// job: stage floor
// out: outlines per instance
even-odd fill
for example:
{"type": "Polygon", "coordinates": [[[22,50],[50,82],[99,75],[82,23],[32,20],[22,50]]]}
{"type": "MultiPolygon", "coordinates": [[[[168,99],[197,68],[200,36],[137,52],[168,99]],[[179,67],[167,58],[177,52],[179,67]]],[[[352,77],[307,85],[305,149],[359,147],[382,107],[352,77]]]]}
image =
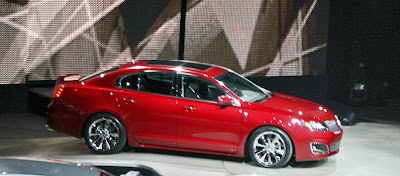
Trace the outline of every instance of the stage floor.
{"type": "Polygon", "coordinates": [[[344,132],[340,150],[338,154],[323,160],[314,162],[296,163],[280,169],[269,169],[258,167],[245,163],[242,159],[238,158],[160,150],[134,149],[121,153],[109,155],[98,155],[94,154],[87,148],[83,139],[79,139],[55,132],[47,131],[44,126],[45,124],[45,117],[30,113],[22,113],[18,114],[0,114],[0,157],[21,157],[55,159],[58,160],[76,162],[93,165],[105,165],[128,166],[135,164],[145,165],[151,167],[164,176],[181,175],[197,175],[201,176],[228,175],[295,175],[299,176],[304,175],[310,176],[331,175],[398,175],[397,168],[400,162],[400,124],[361,122],[353,126],[348,126],[344,127],[344,132]]]}

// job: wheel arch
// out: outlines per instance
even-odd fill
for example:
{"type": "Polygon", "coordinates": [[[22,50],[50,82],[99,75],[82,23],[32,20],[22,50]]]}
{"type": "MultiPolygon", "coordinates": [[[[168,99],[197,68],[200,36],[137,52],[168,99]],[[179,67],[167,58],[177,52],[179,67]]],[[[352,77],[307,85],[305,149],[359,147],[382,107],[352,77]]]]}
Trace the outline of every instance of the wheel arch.
{"type": "Polygon", "coordinates": [[[285,129],[275,125],[263,125],[253,129],[247,136],[246,141],[244,145],[244,156],[245,160],[250,160],[249,155],[247,151],[248,151],[248,144],[251,137],[255,132],[257,130],[264,127],[272,127],[280,129],[283,132],[287,135],[288,135],[291,143],[293,147],[293,152],[290,160],[291,162],[294,158],[295,159],[296,152],[296,148],[294,144],[292,135],[285,130],[285,129]]]}

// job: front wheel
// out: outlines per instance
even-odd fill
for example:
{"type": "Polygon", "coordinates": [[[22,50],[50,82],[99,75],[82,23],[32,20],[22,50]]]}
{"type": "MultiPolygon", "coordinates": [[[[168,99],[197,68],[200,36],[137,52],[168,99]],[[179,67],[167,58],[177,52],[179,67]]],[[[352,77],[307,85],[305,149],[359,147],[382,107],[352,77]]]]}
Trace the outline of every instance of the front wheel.
{"type": "Polygon", "coordinates": [[[266,126],[258,129],[251,135],[248,142],[247,141],[247,146],[248,154],[252,161],[254,161],[256,165],[269,168],[277,168],[282,167],[287,165],[291,158],[293,154],[293,146],[290,137],[282,130],[278,128],[270,126],[266,126]]]}
{"type": "Polygon", "coordinates": [[[127,141],[126,131],[124,126],[118,118],[113,115],[105,113],[99,113],[91,117],[88,122],[85,129],[85,140],[88,147],[93,151],[100,154],[108,154],[120,152],[126,145],[127,141]]]}

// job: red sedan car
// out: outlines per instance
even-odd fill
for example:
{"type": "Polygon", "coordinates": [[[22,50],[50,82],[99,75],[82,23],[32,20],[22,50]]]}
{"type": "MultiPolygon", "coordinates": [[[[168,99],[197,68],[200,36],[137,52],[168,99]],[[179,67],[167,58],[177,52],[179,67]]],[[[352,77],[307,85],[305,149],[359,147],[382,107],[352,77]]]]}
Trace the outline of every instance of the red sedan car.
{"type": "Polygon", "coordinates": [[[342,127],[336,115],[330,110],[318,104],[303,99],[266,90],[256,85],[233,71],[222,67],[194,62],[180,61],[168,61],[153,60],[149,61],[133,61],[124,65],[83,77],[76,75],[65,76],[58,78],[53,100],[48,107],[48,125],[55,130],[66,133],[79,138],[84,137],[89,148],[97,153],[113,153],[120,152],[125,146],[156,148],[208,153],[251,158],[258,166],[269,167],[281,167],[286,165],[292,158],[297,161],[317,160],[338,153],[340,141],[342,136],[342,127]]]}

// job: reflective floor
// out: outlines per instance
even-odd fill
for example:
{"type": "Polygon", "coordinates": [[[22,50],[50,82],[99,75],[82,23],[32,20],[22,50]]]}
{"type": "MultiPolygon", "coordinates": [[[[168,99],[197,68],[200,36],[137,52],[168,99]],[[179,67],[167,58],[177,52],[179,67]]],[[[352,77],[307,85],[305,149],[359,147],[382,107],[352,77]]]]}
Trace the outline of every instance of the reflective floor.
{"type": "Polygon", "coordinates": [[[350,127],[350,126],[344,128],[344,133],[339,154],[333,156],[327,159],[314,162],[294,163],[282,169],[268,169],[254,166],[245,162],[239,158],[160,150],[136,149],[132,149],[118,154],[108,155],[98,155],[94,154],[87,148],[83,139],[79,139],[55,132],[47,131],[44,126],[45,120],[43,116],[27,113],[19,114],[0,114],[0,157],[17,157],[44,158],[84,163],[94,165],[108,165],[129,166],[135,164],[145,165],[153,168],[161,174],[166,176],[173,175],[202,175],[200,176],[227,175],[314,175],[318,176],[326,175],[398,175],[397,167],[400,163],[400,125],[396,124],[382,123],[362,122],[350,127]]]}

